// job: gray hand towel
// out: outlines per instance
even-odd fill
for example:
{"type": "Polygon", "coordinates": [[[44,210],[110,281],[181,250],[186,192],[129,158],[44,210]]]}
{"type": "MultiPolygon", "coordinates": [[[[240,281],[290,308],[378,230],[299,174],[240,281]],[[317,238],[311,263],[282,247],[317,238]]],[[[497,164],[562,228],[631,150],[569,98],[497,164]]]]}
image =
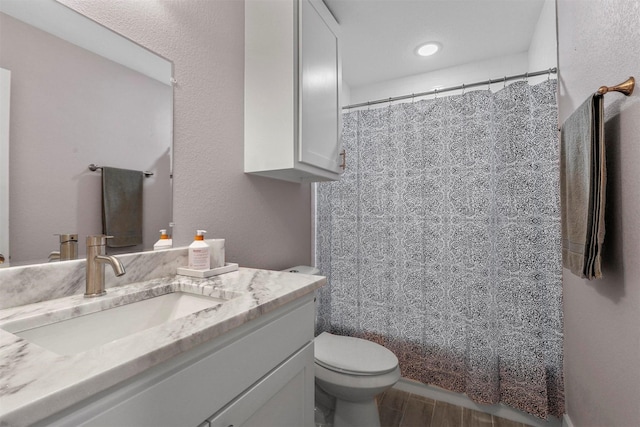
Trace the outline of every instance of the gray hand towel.
{"type": "Polygon", "coordinates": [[[102,201],[103,233],[115,237],[106,241],[108,247],[124,247],[142,244],[142,207],[143,173],[139,171],[107,167],[102,167],[102,201]]]}
{"type": "Polygon", "coordinates": [[[560,166],[562,214],[562,244],[563,266],[580,277],[590,279],[601,278],[601,250],[604,239],[605,229],[604,219],[606,178],[604,132],[604,105],[602,96],[594,94],[581,105],[564,123],[561,134],[561,151],[560,166]]]}

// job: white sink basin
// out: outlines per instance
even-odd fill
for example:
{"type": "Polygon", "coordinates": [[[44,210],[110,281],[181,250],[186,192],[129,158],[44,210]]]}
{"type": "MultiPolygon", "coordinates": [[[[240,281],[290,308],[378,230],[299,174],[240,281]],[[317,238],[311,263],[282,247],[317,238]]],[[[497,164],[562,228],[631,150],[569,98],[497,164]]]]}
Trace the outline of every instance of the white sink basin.
{"type": "Polygon", "coordinates": [[[9,331],[28,341],[61,355],[68,355],[77,354],[146,329],[186,316],[204,309],[216,306],[228,300],[183,292],[173,292],[167,294],[80,316],[58,322],[20,331],[9,331]]]}

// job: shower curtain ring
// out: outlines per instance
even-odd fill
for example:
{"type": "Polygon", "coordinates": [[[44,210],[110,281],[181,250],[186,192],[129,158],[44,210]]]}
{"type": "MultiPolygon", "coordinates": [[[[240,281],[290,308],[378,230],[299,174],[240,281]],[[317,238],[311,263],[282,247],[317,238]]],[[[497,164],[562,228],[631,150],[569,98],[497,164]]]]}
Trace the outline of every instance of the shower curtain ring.
{"type": "Polygon", "coordinates": [[[465,85],[463,82],[462,87],[462,95],[466,94],[465,93],[465,85]]]}
{"type": "Polygon", "coordinates": [[[506,88],[506,83],[507,79],[506,74],[504,77],[503,88],[506,88]]]}
{"type": "Polygon", "coordinates": [[[549,81],[550,80],[551,68],[548,69],[548,74],[547,78],[548,76],[547,80],[549,81]]]}
{"type": "Polygon", "coordinates": [[[434,89],[434,99],[438,99],[438,89],[436,89],[438,88],[434,89]]]}
{"type": "Polygon", "coordinates": [[[412,103],[415,103],[415,93],[412,93],[412,103]]]}
{"type": "Polygon", "coordinates": [[[529,72],[526,72],[524,81],[527,82],[528,82],[529,72]]]}

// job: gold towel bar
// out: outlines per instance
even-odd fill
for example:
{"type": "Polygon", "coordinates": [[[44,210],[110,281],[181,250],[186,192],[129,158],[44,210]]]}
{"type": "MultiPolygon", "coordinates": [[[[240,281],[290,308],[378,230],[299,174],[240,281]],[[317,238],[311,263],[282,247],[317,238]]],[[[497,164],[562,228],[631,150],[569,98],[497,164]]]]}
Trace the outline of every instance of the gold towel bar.
{"type": "Polygon", "coordinates": [[[635,81],[634,77],[629,77],[629,79],[622,83],[618,85],[611,87],[604,86],[600,87],[597,91],[598,94],[603,95],[609,92],[616,91],[622,93],[627,96],[630,96],[633,92],[635,85],[635,81]]]}

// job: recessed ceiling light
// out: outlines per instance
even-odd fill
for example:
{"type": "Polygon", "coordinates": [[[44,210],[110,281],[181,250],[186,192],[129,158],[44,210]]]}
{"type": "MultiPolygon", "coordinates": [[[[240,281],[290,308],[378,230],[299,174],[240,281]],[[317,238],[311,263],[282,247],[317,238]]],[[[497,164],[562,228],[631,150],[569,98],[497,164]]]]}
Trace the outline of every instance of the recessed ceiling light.
{"type": "Polygon", "coordinates": [[[440,44],[435,42],[430,42],[419,46],[416,50],[416,53],[420,56],[430,56],[436,53],[440,48],[440,44]]]}

